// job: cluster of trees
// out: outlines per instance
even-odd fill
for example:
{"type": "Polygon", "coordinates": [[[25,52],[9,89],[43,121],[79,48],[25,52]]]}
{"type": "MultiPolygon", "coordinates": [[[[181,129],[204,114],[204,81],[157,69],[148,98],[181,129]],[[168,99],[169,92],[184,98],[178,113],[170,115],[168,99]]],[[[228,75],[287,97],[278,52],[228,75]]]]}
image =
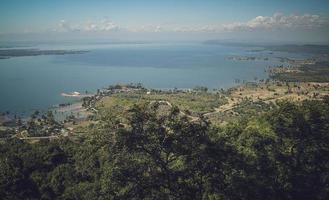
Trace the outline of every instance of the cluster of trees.
{"type": "Polygon", "coordinates": [[[192,123],[185,117],[180,116],[178,108],[173,107],[169,115],[161,115],[156,104],[151,107],[143,105],[137,105],[132,108],[127,116],[129,124],[119,127],[120,121],[110,114],[90,130],[90,134],[79,141],[61,140],[47,141],[31,144],[12,139],[0,145],[0,195],[2,199],[329,199],[329,97],[322,101],[305,101],[299,105],[287,102],[280,102],[277,107],[261,116],[251,116],[236,123],[230,124],[223,128],[215,128],[205,119],[192,123]]]}
{"type": "Polygon", "coordinates": [[[194,91],[201,92],[207,92],[208,90],[208,88],[203,86],[195,86],[197,87],[193,88],[194,91]]]}
{"type": "Polygon", "coordinates": [[[63,124],[55,120],[55,118],[52,112],[50,111],[49,111],[45,114],[41,115],[39,111],[35,111],[26,122],[22,120],[19,118],[16,119],[16,124],[17,130],[21,135],[26,136],[34,137],[39,136],[43,136],[56,135],[60,133],[63,127],[63,124]]]}

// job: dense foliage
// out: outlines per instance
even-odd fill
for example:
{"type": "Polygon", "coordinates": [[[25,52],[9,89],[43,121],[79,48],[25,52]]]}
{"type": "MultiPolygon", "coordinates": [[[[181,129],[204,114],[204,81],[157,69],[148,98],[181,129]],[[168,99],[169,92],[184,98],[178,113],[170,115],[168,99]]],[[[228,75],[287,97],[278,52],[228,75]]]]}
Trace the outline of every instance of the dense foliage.
{"type": "Polygon", "coordinates": [[[299,105],[283,101],[275,108],[261,116],[250,116],[237,123],[232,123],[222,128],[215,128],[205,119],[193,123],[187,117],[181,116],[178,108],[173,107],[168,115],[159,114],[159,105],[134,105],[127,115],[128,123],[123,125],[110,113],[101,119],[99,123],[90,129],[88,136],[79,140],[64,139],[31,144],[13,138],[0,144],[0,198],[5,199],[197,199],[329,199],[329,97],[321,101],[305,101],[299,105]]]}

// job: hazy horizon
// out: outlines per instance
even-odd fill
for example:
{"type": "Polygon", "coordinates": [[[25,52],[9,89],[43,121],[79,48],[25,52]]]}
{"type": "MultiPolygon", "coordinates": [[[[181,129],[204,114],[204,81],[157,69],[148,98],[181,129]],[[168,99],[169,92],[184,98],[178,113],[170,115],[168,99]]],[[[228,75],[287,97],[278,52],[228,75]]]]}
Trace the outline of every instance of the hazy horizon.
{"type": "Polygon", "coordinates": [[[247,1],[230,1],[226,0],[216,1],[212,0],[200,1],[151,1],[147,0],[137,1],[126,0],[120,1],[78,1],[74,0],[64,1],[39,1],[5,0],[1,2],[0,37],[0,42],[17,41],[65,41],[69,40],[78,41],[98,40],[107,41],[192,41],[217,40],[242,42],[299,43],[329,44],[329,2],[324,0],[310,1],[312,0],[270,1],[253,0],[247,1]]]}

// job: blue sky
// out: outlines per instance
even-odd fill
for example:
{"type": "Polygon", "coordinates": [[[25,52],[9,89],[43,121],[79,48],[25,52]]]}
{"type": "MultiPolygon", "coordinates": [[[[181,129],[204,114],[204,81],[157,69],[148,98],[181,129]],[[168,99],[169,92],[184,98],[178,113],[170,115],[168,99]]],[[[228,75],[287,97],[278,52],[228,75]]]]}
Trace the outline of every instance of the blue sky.
{"type": "Polygon", "coordinates": [[[108,0],[28,0],[1,0],[0,7],[0,31],[1,35],[25,34],[48,34],[52,32],[64,35],[81,35],[85,34],[97,36],[111,36],[126,35],[130,37],[138,36],[142,38],[151,35],[155,38],[164,37],[164,33],[170,33],[171,37],[184,34],[190,38],[197,37],[202,38],[241,37],[259,36],[266,33],[270,39],[275,39],[275,35],[286,34],[289,39],[295,33],[303,31],[304,36],[299,39],[311,40],[315,38],[325,41],[328,28],[329,0],[323,0],[197,0],[168,0],[164,1],[150,0],[122,0],[118,1],[108,0]]]}

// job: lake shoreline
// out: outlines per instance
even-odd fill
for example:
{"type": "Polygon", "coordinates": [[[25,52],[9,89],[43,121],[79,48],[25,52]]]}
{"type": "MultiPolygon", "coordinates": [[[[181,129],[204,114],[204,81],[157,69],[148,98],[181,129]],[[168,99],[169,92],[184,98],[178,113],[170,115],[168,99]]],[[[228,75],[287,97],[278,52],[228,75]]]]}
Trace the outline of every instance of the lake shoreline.
{"type": "Polygon", "coordinates": [[[249,55],[250,48],[230,47],[196,44],[190,45],[173,45],[147,44],[142,46],[128,45],[119,45],[104,48],[98,47],[85,54],[54,55],[30,57],[12,57],[12,59],[4,59],[0,61],[1,70],[0,79],[3,86],[1,90],[5,91],[4,97],[1,102],[0,111],[4,112],[8,110],[14,114],[27,116],[33,113],[36,109],[45,111],[52,106],[73,102],[72,98],[85,97],[65,92],[68,91],[82,91],[86,90],[94,92],[99,88],[107,84],[126,83],[132,82],[136,83],[141,82],[144,86],[161,90],[177,89],[182,90],[189,90],[197,86],[203,86],[211,89],[227,89],[243,83],[269,78],[267,71],[269,66],[288,65],[288,63],[280,61],[277,57],[289,57],[290,54],[277,55],[273,54],[259,55],[249,55]],[[241,59],[238,61],[227,59],[231,56],[241,59]],[[18,107],[22,103],[19,99],[24,96],[24,106],[18,107]],[[5,85],[9,83],[15,84],[9,88],[5,85]],[[272,59],[251,59],[259,57],[272,59]]]}

